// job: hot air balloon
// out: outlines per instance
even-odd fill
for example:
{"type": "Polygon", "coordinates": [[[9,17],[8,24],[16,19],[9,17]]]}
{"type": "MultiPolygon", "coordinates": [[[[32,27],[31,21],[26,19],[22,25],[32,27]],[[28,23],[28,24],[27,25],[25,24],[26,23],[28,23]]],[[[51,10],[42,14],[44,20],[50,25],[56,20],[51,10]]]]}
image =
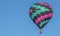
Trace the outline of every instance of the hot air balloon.
{"type": "Polygon", "coordinates": [[[33,21],[39,28],[40,29],[40,33],[42,33],[42,30],[47,23],[49,22],[53,15],[53,13],[52,9],[50,5],[44,2],[39,2],[34,4],[30,7],[29,11],[29,15],[30,17],[33,21]]]}

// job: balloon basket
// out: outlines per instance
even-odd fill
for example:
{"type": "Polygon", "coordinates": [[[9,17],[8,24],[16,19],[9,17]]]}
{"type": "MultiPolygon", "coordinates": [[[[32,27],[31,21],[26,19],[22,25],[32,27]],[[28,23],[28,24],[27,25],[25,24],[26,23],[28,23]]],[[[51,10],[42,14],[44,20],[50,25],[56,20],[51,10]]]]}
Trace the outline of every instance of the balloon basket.
{"type": "Polygon", "coordinates": [[[42,34],[42,29],[40,29],[40,34],[42,34]]]}

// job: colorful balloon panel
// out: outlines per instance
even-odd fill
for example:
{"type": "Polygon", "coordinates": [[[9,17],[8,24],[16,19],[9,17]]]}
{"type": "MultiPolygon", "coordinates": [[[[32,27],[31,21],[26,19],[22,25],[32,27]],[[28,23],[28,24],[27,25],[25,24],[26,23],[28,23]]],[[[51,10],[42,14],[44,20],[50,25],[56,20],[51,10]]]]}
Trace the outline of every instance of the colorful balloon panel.
{"type": "Polygon", "coordinates": [[[52,17],[53,13],[51,6],[48,4],[43,2],[40,2],[33,4],[30,9],[29,12],[30,17],[33,21],[39,28],[43,28],[49,21],[52,17]]]}

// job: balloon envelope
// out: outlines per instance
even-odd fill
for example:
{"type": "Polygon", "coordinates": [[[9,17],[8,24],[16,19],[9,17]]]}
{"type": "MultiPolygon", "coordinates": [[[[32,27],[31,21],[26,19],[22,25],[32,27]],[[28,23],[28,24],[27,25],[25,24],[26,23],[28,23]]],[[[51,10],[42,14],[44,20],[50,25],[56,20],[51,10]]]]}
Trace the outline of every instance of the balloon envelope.
{"type": "Polygon", "coordinates": [[[30,17],[33,21],[40,29],[44,27],[49,21],[52,17],[53,13],[51,6],[48,4],[43,2],[39,2],[34,4],[30,7],[29,12],[30,17]]]}

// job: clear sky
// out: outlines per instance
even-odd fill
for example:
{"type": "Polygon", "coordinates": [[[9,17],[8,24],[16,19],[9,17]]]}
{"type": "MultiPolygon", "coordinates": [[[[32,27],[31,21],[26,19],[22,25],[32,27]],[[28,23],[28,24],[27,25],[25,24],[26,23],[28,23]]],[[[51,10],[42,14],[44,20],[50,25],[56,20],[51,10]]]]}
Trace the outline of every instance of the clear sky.
{"type": "Polygon", "coordinates": [[[58,0],[0,0],[0,36],[60,36],[60,1],[58,0]],[[32,21],[29,16],[29,12],[28,12],[31,5],[32,5],[37,2],[45,2],[51,5],[54,12],[53,16],[49,23],[43,28],[43,34],[41,34],[39,33],[39,29],[32,21]]]}

